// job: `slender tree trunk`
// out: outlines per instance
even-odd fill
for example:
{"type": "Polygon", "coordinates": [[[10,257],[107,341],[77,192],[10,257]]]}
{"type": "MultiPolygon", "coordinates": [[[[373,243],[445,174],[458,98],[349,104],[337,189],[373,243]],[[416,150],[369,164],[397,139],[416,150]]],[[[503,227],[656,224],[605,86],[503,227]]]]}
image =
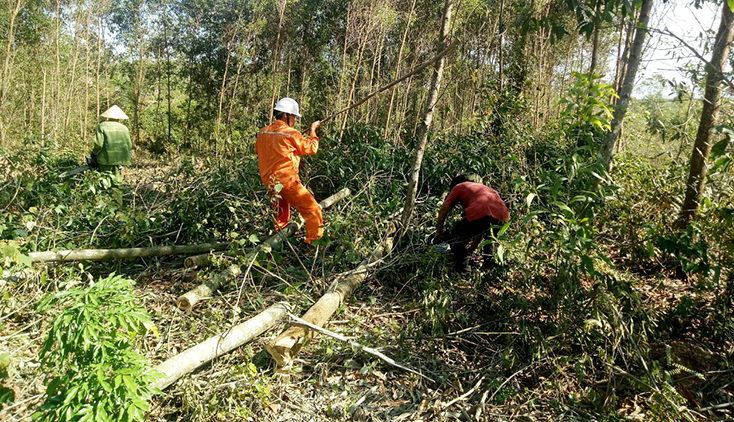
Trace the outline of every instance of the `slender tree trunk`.
{"type": "Polygon", "coordinates": [[[730,44],[734,36],[734,16],[727,2],[723,2],[721,20],[714,44],[711,61],[707,68],[706,86],[701,117],[690,161],[690,169],[686,189],[686,195],[676,222],[675,227],[680,230],[686,230],[690,220],[697,212],[704,193],[707,171],[707,163],[709,159],[712,145],[710,131],[715,123],[718,115],[721,95],[721,84],[722,74],[729,56],[730,44]]]}
{"type": "MultiPolygon", "coordinates": [[[[410,27],[416,3],[416,0],[412,0],[410,9],[407,20],[405,29],[402,36],[398,54],[395,72],[394,74],[396,79],[400,75],[402,60],[407,37],[410,27]]],[[[388,107],[383,137],[387,139],[389,133],[389,129],[392,111],[394,103],[397,86],[391,88],[391,90],[389,105],[388,107]]]]}
{"type": "Polygon", "coordinates": [[[47,76],[47,70],[44,68],[42,68],[43,78],[42,100],[41,111],[41,126],[40,133],[43,140],[43,144],[45,145],[45,126],[46,104],[46,98],[47,76]]]}
{"type": "MultiPolygon", "coordinates": [[[[401,226],[399,232],[401,238],[405,234],[409,226],[413,213],[422,161],[427,142],[428,133],[430,129],[432,121],[434,108],[438,99],[438,94],[442,80],[446,60],[445,56],[435,63],[431,86],[425,108],[423,120],[417,136],[418,142],[415,149],[414,161],[409,176],[409,183],[405,207],[401,220],[401,226]]],[[[442,51],[446,48],[451,24],[451,18],[454,0],[446,0],[445,5],[437,51],[442,51]]]]}
{"type": "MultiPolygon", "coordinates": [[[[215,135],[218,142],[220,138],[220,131],[222,120],[222,116],[228,76],[230,64],[231,49],[236,37],[237,31],[233,30],[232,36],[225,49],[227,57],[225,64],[224,74],[222,78],[222,82],[220,88],[217,117],[215,128],[215,135]]],[[[224,153],[226,149],[226,139],[223,143],[223,149],[222,153],[224,153]]]]}
{"type": "Polygon", "coordinates": [[[593,74],[596,70],[597,64],[597,60],[599,45],[599,32],[600,30],[597,25],[594,29],[592,37],[592,51],[591,55],[589,68],[588,73],[593,74]]]}
{"type": "Polygon", "coordinates": [[[5,126],[5,120],[6,114],[4,111],[4,107],[11,84],[10,83],[12,72],[12,64],[13,48],[15,28],[15,21],[21,9],[23,3],[22,0],[17,0],[15,5],[11,13],[9,24],[7,30],[7,42],[5,48],[2,72],[0,72],[0,144],[4,143],[7,129],[5,126]]]}
{"type": "Polygon", "coordinates": [[[166,54],[166,80],[167,102],[167,142],[170,144],[172,140],[171,129],[172,112],[171,105],[171,71],[170,50],[168,37],[167,35],[169,22],[167,18],[164,29],[164,47],[166,54]]]}
{"type": "MultiPolygon", "coordinates": [[[[399,118],[396,128],[396,132],[399,134],[407,118],[409,104],[409,100],[415,96],[411,95],[412,83],[414,78],[411,76],[406,82],[403,90],[401,94],[402,98],[399,104],[401,106],[399,111],[396,111],[396,114],[399,118]]],[[[417,48],[414,52],[413,57],[410,68],[414,68],[418,62],[419,55],[417,53],[417,48]]]]}
{"type": "MultiPolygon", "coordinates": [[[[353,97],[358,79],[359,79],[360,69],[362,65],[362,61],[367,42],[366,38],[360,41],[357,60],[355,67],[355,71],[347,98],[346,107],[344,108],[348,108],[351,106],[353,97]]],[[[341,140],[343,134],[346,129],[348,119],[350,112],[345,112],[340,128],[339,139],[341,140]]]]}
{"type": "Polygon", "coordinates": [[[337,98],[337,102],[340,102],[341,106],[340,109],[343,109],[344,99],[344,94],[346,77],[347,69],[347,57],[349,34],[350,26],[350,19],[351,15],[350,11],[351,7],[351,3],[347,10],[345,26],[343,47],[342,51],[341,66],[341,71],[339,75],[339,86],[337,98]]]}
{"type": "Polygon", "coordinates": [[[629,34],[624,31],[626,22],[624,16],[621,19],[619,30],[619,36],[617,54],[617,59],[615,69],[614,83],[613,85],[615,92],[619,90],[620,86],[621,77],[623,69],[623,60],[622,56],[623,52],[623,44],[625,47],[625,51],[627,45],[625,39],[626,39],[624,34],[629,34]]]}
{"type": "Polygon", "coordinates": [[[287,4],[287,0],[283,0],[279,5],[279,18],[276,38],[276,42],[273,54],[273,60],[271,72],[272,72],[272,91],[268,121],[272,121],[273,115],[273,109],[276,101],[276,97],[278,93],[277,80],[278,63],[279,61],[281,35],[285,9],[287,4]]]}
{"type": "Polygon", "coordinates": [[[499,76],[499,92],[501,96],[503,91],[504,67],[504,56],[505,36],[504,38],[505,29],[504,16],[505,0],[501,0],[499,17],[501,32],[500,30],[499,51],[499,68],[498,72],[499,76]]]}
{"type": "MultiPolygon", "coordinates": [[[[368,94],[373,91],[374,82],[375,78],[375,72],[378,64],[380,56],[381,58],[384,39],[385,36],[381,37],[377,48],[373,56],[373,60],[370,72],[369,81],[367,85],[368,87],[368,94]]],[[[368,99],[366,104],[363,120],[365,124],[370,124],[371,113],[370,100],[368,99]]]]}
{"type": "Polygon", "coordinates": [[[79,51],[81,50],[79,36],[81,20],[81,8],[78,6],[77,15],[72,17],[75,23],[73,34],[73,40],[71,50],[72,61],[69,82],[65,91],[66,97],[66,101],[64,113],[63,129],[65,134],[68,133],[70,125],[70,121],[74,107],[77,105],[77,100],[78,96],[76,79],[77,77],[77,70],[79,51]]]}
{"type": "Polygon", "coordinates": [[[59,121],[58,114],[61,107],[61,94],[62,90],[61,85],[61,53],[60,49],[61,27],[61,11],[60,0],[56,0],[56,18],[55,22],[56,26],[55,40],[56,54],[56,60],[55,89],[54,96],[53,94],[54,102],[52,111],[53,121],[53,130],[52,135],[54,139],[58,139],[58,123],[59,121]]]}
{"type": "Polygon", "coordinates": [[[230,99],[230,103],[226,121],[226,126],[228,129],[228,135],[231,134],[231,130],[229,128],[231,127],[230,123],[232,118],[233,111],[238,91],[239,83],[243,67],[245,60],[239,60],[235,77],[234,85],[232,91],[232,95],[230,99]]]}
{"type": "Polygon", "coordinates": [[[102,22],[102,18],[100,15],[98,18],[98,26],[99,24],[98,33],[97,56],[96,81],[96,112],[95,119],[99,117],[101,113],[101,108],[100,81],[101,69],[102,51],[103,29],[102,22]]]}
{"type": "Polygon", "coordinates": [[[144,24],[144,19],[142,9],[141,7],[138,11],[138,17],[140,24],[138,52],[139,59],[137,77],[135,91],[134,127],[135,128],[135,142],[140,142],[140,112],[142,112],[142,89],[146,74],[145,61],[145,57],[146,51],[144,33],[145,33],[144,24]]]}
{"type": "Polygon", "coordinates": [[[615,107],[611,128],[605,137],[601,152],[601,156],[607,171],[611,169],[614,148],[619,138],[622,126],[627,110],[640,62],[642,58],[642,51],[647,33],[647,26],[652,5],[653,0],[643,0],[633,42],[630,49],[629,58],[626,69],[622,86],[619,92],[619,99],[615,107]]]}

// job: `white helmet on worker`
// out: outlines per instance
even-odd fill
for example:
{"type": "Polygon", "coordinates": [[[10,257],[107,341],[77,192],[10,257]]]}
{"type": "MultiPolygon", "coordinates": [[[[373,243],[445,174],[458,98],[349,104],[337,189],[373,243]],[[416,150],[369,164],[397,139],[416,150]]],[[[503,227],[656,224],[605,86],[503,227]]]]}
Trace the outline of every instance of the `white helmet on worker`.
{"type": "Polygon", "coordinates": [[[128,116],[116,105],[114,105],[100,115],[102,117],[110,119],[118,119],[116,120],[128,119],[128,116]]]}
{"type": "Polygon", "coordinates": [[[277,102],[274,107],[275,112],[276,111],[294,115],[298,117],[302,117],[299,113],[299,106],[297,102],[293,99],[288,97],[284,97],[277,102]]]}

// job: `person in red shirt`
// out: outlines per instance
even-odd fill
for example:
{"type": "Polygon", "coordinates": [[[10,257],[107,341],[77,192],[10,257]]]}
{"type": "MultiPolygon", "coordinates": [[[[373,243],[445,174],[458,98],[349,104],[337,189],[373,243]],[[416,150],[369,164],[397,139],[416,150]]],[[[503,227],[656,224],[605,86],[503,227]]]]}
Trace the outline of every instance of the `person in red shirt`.
{"type": "Polygon", "coordinates": [[[290,213],[290,205],[294,206],[305,220],[306,230],[305,242],[309,244],[323,236],[323,220],[321,208],[312,195],[302,184],[298,173],[301,155],[314,155],[318,151],[319,141],[315,131],[321,126],[320,120],[311,123],[309,137],[302,136],[300,132],[293,128],[296,117],[300,117],[298,103],[290,98],[283,98],[277,102],[274,108],[275,122],[259,131],[255,145],[261,179],[267,189],[276,212],[275,224],[278,231],[289,225],[290,213]]]}
{"type": "MultiPolygon", "coordinates": [[[[504,202],[496,191],[482,184],[478,175],[462,174],[452,180],[450,186],[450,192],[440,209],[438,215],[435,235],[436,239],[442,238],[452,246],[454,269],[460,272],[466,271],[465,260],[478,246],[482,239],[492,232],[491,230],[509,221],[509,212],[504,202]],[[451,231],[448,235],[444,237],[443,223],[450,211],[458,202],[462,205],[464,216],[451,231]]],[[[489,243],[483,247],[484,260],[482,268],[487,269],[493,265],[493,245],[489,243]]]]}

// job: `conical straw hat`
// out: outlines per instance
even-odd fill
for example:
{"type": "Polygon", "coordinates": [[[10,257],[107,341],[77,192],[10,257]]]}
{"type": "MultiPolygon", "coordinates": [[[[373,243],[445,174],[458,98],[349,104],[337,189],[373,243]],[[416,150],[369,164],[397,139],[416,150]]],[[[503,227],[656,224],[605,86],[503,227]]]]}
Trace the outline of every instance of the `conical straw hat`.
{"type": "Polygon", "coordinates": [[[128,116],[116,105],[114,105],[100,115],[103,117],[111,119],[128,119],[128,116]]]}

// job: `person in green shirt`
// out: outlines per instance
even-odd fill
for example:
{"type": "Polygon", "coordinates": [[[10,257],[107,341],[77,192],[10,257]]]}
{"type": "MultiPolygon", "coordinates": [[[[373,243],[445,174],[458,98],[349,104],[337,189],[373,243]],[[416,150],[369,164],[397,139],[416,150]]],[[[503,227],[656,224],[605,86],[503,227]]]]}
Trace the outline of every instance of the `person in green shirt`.
{"type": "Polygon", "coordinates": [[[107,172],[112,174],[113,183],[119,187],[122,183],[120,165],[131,165],[131,150],[132,146],[130,134],[128,128],[119,121],[129,118],[117,105],[114,105],[100,115],[107,120],[98,123],[95,129],[94,143],[90,160],[90,167],[98,169],[103,172],[107,172]]]}

